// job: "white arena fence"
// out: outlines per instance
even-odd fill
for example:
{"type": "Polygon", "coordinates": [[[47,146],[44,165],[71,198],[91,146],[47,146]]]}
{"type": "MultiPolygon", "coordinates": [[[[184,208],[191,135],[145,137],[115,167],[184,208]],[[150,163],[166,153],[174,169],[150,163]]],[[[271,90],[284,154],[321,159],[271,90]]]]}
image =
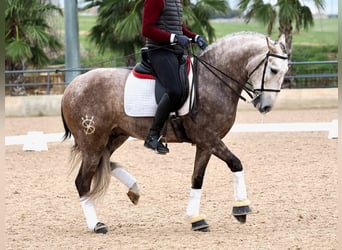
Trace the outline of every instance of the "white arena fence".
{"type": "MultiPolygon", "coordinates": [[[[338,138],[338,120],[333,120],[330,122],[313,122],[291,123],[261,123],[235,124],[232,128],[230,132],[237,133],[258,133],[262,132],[267,133],[290,132],[313,132],[311,131],[328,132],[328,139],[333,139],[338,138]]],[[[18,145],[23,145],[23,151],[47,151],[48,149],[47,143],[58,142],[62,142],[62,140],[64,133],[50,133],[46,134],[41,131],[29,131],[26,135],[10,136],[5,136],[5,146],[18,145]]],[[[129,140],[135,140],[135,138],[129,138],[129,140]]],[[[73,138],[69,139],[73,141],[73,138]]]]}

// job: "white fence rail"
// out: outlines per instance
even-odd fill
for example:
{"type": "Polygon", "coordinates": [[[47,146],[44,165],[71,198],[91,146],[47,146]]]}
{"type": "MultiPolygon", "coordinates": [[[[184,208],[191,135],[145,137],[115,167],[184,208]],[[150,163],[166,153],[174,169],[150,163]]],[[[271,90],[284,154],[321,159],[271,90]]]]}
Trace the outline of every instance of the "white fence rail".
{"type": "MultiPolygon", "coordinates": [[[[243,124],[236,124],[232,127],[231,132],[255,133],[260,132],[302,132],[319,131],[324,132],[328,132],[328,138],[331,139],[338,138],[338,120],[334,120],[331,122],[319,122],[287,123],[265,123],[243,124]]],[[[26,135],[12,136],[5,136],[5,146],[18,145],[23,145],[23,151],[47,151],[48,149],[47,143],[54,142],[62,142],[63,133],[53,133],[45,134],[40,131],[29,131],[26,135]]],[[[129,139],[134,140],[134,137],[129,139]]]]}

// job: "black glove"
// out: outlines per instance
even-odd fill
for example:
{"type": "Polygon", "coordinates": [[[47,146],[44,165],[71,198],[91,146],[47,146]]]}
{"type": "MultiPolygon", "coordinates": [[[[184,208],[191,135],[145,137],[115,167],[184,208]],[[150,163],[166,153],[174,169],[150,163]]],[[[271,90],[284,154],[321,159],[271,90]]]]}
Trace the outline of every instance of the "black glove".
{"type": "Polygon", "coordinates": [[[183,48],[187,48],[189,46],[190,42],[190,40],[187,36],[183,35],[175,35],[175,42],[182,46],[183,48]]]}
{"type": "Polygon", "coordinates": [[[205,50],[208,45],[204,38],[202,36],[198,35],[195,41],[199,47],[200,49],[205,50]]]}

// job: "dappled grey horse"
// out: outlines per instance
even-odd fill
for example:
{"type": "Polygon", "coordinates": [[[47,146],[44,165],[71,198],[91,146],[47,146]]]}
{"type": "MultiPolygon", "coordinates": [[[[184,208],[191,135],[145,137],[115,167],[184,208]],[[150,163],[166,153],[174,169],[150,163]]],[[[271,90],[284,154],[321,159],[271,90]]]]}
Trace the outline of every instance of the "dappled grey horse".
{"type": "MultiPolygon", "coordinates": [[[[285,45],[285,39],[283,35],[276,42],[261,34],[249,32],[240,32],[220,39],[211,45],[197,57],[197,69],[194,73],[198,81],[196,99],[196,112],[190,112],[179,117],[189,142],[196,146],[195,160],[191,183],[190,195],[186,212],[193,230],[204,231],[209,231],[209,226],[200,210],[201,189],[207,165],[212,154],[225,162],[233,174],[233,215],[243,224],[246,220],[246,215],[252,212],[247,195],[243,167],[238,157],[233,154],[222,141],[234,124],[239,98],[246,99],[241,94],[244,89],[250,96],[250,102],[262,113],[266,113],[272,109],[288,68],[288,62],[285,45]]],[[[75,181],[81,204],[89,230],[99,233],[106,233],[109,229],[97,217],[93,201],[105,192],[109,184],[111,175],[127,186],[129,199],[136,205],[140,195],[136,179],[127,170],[110,160],[112,153],[118,148],[130,137],[141,139],[145,138],[153,118],[149,117],[134,117],[126,114],[124,106],[124,96],[126,81],[133,70],[118,68],[103,68],[92,70],[75,78],[65,90],[61,108],[63,121],[65,129],[65,139],[74,136],[73,156],[80,161],[74,161],[74,167],[80,165],[79,171],[75,181]]],[[[168,142],[182,142],[173,129],[167,129],[165,136],[168,142]]],[[[141,144],[141,150],[147,150],[141,144]]]]}

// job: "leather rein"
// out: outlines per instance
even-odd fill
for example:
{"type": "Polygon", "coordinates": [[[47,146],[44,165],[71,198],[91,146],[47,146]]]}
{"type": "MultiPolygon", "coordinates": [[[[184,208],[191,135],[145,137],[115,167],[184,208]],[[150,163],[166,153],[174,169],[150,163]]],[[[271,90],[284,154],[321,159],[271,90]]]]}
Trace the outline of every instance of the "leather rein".
{"type": "MultiPolygon", "coordinates": [[[[280,92],[280,89],[268,89],[264,87],[265,77],[269,57],[274,57],[286,60],[288,58],[287,56],[283,56],[271,53],[272,52],[268,51],[265,56],[260,62],[252,71],[249,75],[248,80],[264,62],[263,76],[262,74],[262,78],[261,87],[260,89],[253,89],[249,87],[230,76],[211,64],[206,61],[195,55],[192,56],[195,58],[218,79],[226,86],[232,90],[235,94],[239,96],[239,98],[246,102],[247,102],[246,98],[244,97],[234,89],[221,77],[218,75],[220,74],[229,79],[240,85],[250,98],[252,98],[251,102],[259,96],[264,92],[280,92]]],[[[247,81],[246,84],[253,85],[247,81]]]]}

